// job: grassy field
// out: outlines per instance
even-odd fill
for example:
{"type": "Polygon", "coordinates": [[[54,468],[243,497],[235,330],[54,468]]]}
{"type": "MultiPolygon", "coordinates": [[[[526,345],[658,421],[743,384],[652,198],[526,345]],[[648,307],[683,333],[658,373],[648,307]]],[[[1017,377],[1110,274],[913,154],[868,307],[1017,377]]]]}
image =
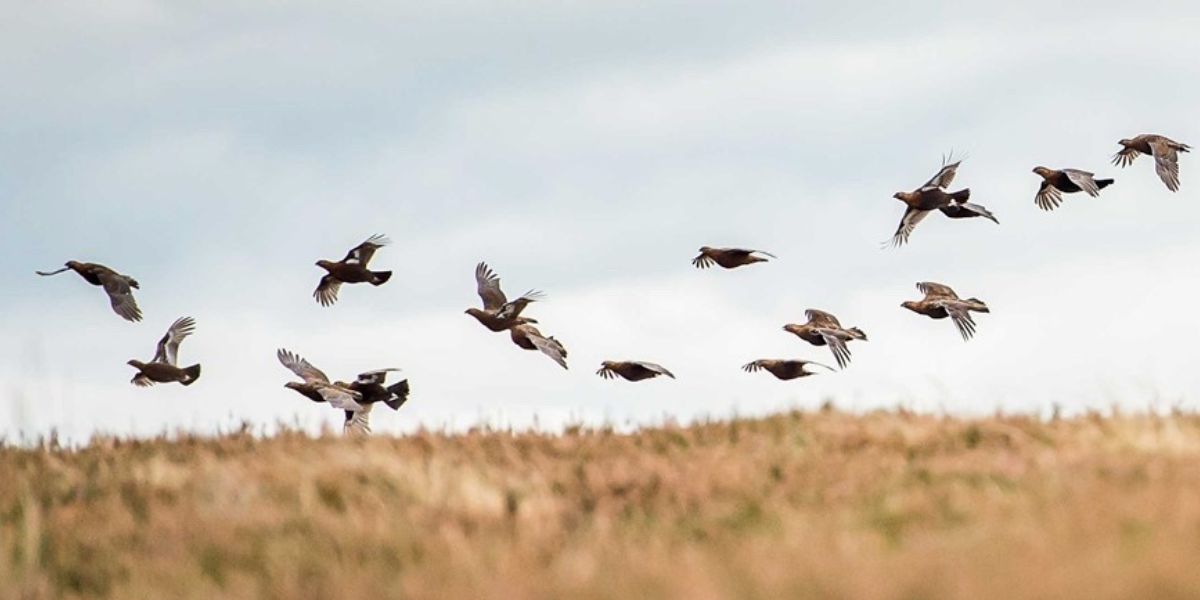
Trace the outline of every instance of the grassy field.
{"type": "Polygon", "coordinates": [[[1047,422],[1021,417],[962,420],[898,413],[856,415],[827,411],[624,433],[579,430],[559,436],[494,432],[357,440],[286,433],[264,440],[251,435],[136,441],[100,439],[79,450],[0,448],[0,598],[104,597],[125,598],[860,598],[1200,598],[1200,416],[1091,416],[1047,422]]]}

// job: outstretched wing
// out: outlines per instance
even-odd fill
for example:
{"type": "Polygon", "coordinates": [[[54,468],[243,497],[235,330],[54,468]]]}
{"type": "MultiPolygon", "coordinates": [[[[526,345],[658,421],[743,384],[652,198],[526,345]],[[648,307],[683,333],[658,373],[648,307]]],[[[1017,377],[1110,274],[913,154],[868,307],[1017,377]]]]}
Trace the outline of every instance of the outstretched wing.
{"type": "Polygon", "coordinates": [[[655,363],[638,361],[634,361],[633,363],[645,369],[674,379],[675,377],[671,372],[661,365],[655,363]]]}
{"type": "Polygon", "coordinates": [[[182,317],[175,321],[158,343],[155,355],[151,362],[167,364],[177,366],[178,349],[182,340],[194,332],[195,322],[192,317],[182,317]]]}
{"type": "Polygon", "coordinates": [[[1149,142],[1155,162],[1156,173],[1170,191],[1178,191],[1179,187],[1178,160],[1178,154],[1174,147],[1162,137],[1149,142]]]}
{"type": "Polygon", "coordinates": [[[342,282],[333,277],[331,274],[326,274],[321,279],[318,286],[314,292],[313,296],[321,306],[330,306],[336,302],[342,282]]]}
{"type": "Polygon", "coordinates": [[[891,247],[898,247],[908,242],[910,236],[917,226],[931,211],[922,210],[911,207],[908,207],[905,212],[897,229],[890,241],[891,247]]]}
{"type": "Polygon", "coordinates": [[[1052,185],[1047,181],[1042,181],[1040,188],[1035,197],[1035,204],[1043,210],[1049,211],[1058,207],[1062,200],[1062,192],[1052,185]]]}
{"type": "Polygon", "coordinates": [[[497,310],[506,303],[507,299],[500,286],[500,279],[485,262],[481,262],[476,265],[475,274],[477,285],[477,292],[483,302],[484,308],[491,311],[497,310]]]}
{"type": "Polygon", "coordinates": [[[813,365],[821,367],[826,369],[832,372],[837,372],[834,368],[822,363],[814,361],[802,360],[793,361],[801,364],[801,368],[805,367],[809,365],[813,365]]]}
{"type": "Polygon", "coordinates": [[[942,168],[928,181],[920,189],[935,188],[939,188],[946,189],[952,182],[956,175],[957,169],[962,161],[957,161],[946,165],[944,161],[942,168]]]}
{"type": "Polygon", "coordinates": [[[559,342],[552,337],[548,338],[533,334],[528,334],[528,337],[532,344],[541,352],[552,359],[565,369],[569,369],[566,362],[566,350],[559,342]]]}
{"type": "Polygon", "coordinates": [[[342,262],[359,264],[366,267],[377,250],[382,247],[389,244],[390,240],[384,234],[375,234],[362,243],[350,250],[345,257],[342,262]]]}
{"type": "Polygon", "coordinates": [[[950,300],[938,303],[946,310],[954,324],[965,341],[968,341],[975,334],[975,323],[970,315],[966,305],[961,302],[950,300]]]}
{"type": "Polygon", "coordinates": [[[725,251],[730,253],[745,256],[751,256],[755,254],[760,254],[768,257],[777,259],[778,257],[766,251],[742,248],[730,248],[725,251]]]}
{"type": "Polygon", "coordinates": [[[746,372],[756,372],[766,367],[767,360],[763,359],[759,359],[746,364],[742,366],[742,370],[746,372]]]}
{"type": "Polygon", "coordinates": [[[128,279],[116,273],[107,273],[101,272],[99,278],[105,291],[109,297],[112,308],[116,314],[129,321],[136,322],[142,319],[141,312],[135,301],[130,283],[128,279]]]}
{"type": "Polygon", "coordinates": [[[356,384],[378,384],[382,385],[384,383],[389,372],[397,372],[401,370],[397,368],[385,368],[361,373],[357,376],[356,384]]]}
{"type": "Polygon", "coordinates": [[[811,325],[826,326],[834,328],[841,328],[840,323],[836,317],[830,313],[816,309],[808,309],[804,312],[811,325]]]}
{"type": "Polygon", "coordinates": [[[335,408],[350,411],[360,411],[364,409],[363,405],[358,402],[362,399],[361,393],[349,389],[339,384],[325,385],[318,385],[317,390],[324,400],[335,408]]]}
{"type": "Polygon", "coordinates": [[[850,361],[850,352],[846,343],[846,335],[839,330],[824,328],[819,328],[815,330],[820,335],[832,352],[839,367],[844,369],[850,361]]]}
{"type": "Polygon", "coordinates": [[[707,269],[716,263],[709,255],[702,253],[692,260],[693,266],[699,269],[707,269]]]}
{"type": "Polygon", "coordinates": [[[328,384],[329,380],[325,373],[311,364],[305,359],[285,349],[281,348],[277,350],[277,357],[281,364],[290,370],[307,383],[321,383],[328,384]]]}
{"type": "Polygon", "coordinates": [[[504,320],[514,319],[519,316],[528,304],[542,299],[546,296],[541,292],[537,290],[530,290],[514,301],[504,303],[497,311],[497,318],[504,320]]]}
{"type": "Polygon", "coordinates": [[[1097,197],[1100,190],[1094,180],[1094,174],[1089,172],[1073,169],[1062,169],[1062,172],[1066,175],[1068,179],[1091,197],[1097,197]]]}
{"type": "Polygon", "coordinates": [[[1136,158],[1141,155],[1141,152],[1131,147],[1125,147],[1113,156],[1112,164],[1121,167],[1125,167],[1133,163],[1136,158]]]}
{"type": "Polygon", "coordinates": [[[968,202],[962,202],[944,206],[939,209],[945,216],[956,219],[962,218],[985,217],[998,225],[998,221],[992,212],[985,207],[981,205],[968,202]]]}
{"type": "Polygon", "coordinates": [[[953,289],[946,285],[934,282],[918,282],[915,287],[925,295],[925,299],[940,298],[947,298],[958,299],[958,296],[953,289]]]}
{"type": "Polygon", "coordinates": [[[368,404],[360,410],[345,410],[344,434],[349,435],[368,436],[371,431],[369,420],[372,405],[368,404]]]}

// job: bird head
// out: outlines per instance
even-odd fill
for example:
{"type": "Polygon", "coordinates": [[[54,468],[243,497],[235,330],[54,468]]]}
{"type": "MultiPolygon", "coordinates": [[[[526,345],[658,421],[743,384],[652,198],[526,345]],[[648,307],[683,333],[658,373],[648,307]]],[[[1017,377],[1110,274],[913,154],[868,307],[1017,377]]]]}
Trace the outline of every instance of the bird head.
{"type": "Polygon", "coordinates": [[[316,261],[315,265],[323,268],[327,270],[331,268],[334,263],[330,261],[324,259],[316,261]]]}
{"type": "Polygon", "coordinates": [[[601,369],[603,370],[610,369],[614,367],[616,363],[613,361],[606,361],[608,360],[601,362],[601,369]]]}
{"type": "Polygon", "coordinates": [[[800,325],[794,324],[786,324],[781,328],[785,331],[790,333],[797,334],[799,329],[800,329],[800,325]]]}
{"type": "Polygon", "coordinates": [[[82,266],[82,264],[74,260],[70,260],[65,263],[65,267],[75,270],[82,266]]]}
{"type": "Polygon", "coordinates": [[[301,387],[301,384],[297,382],[289,382],[285,383],[284,387],[288,389],[297,390],[301,387]]]}
{"type": "Polygon", "coordinates": [[[144,362],[134,359],[130,359],[132,360],[127,361],[127,365],[140,369],[144,366],[144,362]]]}
{"type": "Polygon", "coordinates": [[[701,246],[698,251],[702,254],[710,252],[713,248],[706,246],[701,246]]]}
{"type": "Polygon", "coordinates": [[[913,301],[905,301],[901,303],[901,307],[911,310],[915,312],[917,311],[917,302],[913,301]]]}
{"type": "Polygon", "coordinates": [[[1123,146],[1128,146],[1132,143],[1130,139],[1120,139],[1118,143],[1123,146]]]}
{"type": "Polygon", "coordinates": [[[1032,172],[1045,177],[1051,174],[1052,170],[1048,168],[1040,166],[1036,166],[1038,167],[1033,168],[1032,172]]]}
{"type": "Polygon", "coordinates": [[[906,192],[896,192],[893,196],[893,198],[899,200],[904,201],[906,196],[906,192]]]}

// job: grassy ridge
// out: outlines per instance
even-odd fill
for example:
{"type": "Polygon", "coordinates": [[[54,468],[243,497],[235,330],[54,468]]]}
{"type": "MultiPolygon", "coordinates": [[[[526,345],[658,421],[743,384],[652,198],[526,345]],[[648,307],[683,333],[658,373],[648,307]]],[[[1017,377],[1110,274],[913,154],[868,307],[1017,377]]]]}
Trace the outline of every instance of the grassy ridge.
{"type": "Polygon", "coordinates": [[[907,414],[819,412],[619,434],[602,431],[573,431],[561,436],[484,432],[359,440],[286,434],[264,440],[243,434],[198,439],[131,441],[101,439],[78,451],[0,448],[0,598],[76,597],[469,598],[1014,598],[1179,598],[1200,596],[1200,418],[1190,415],[1093,417],[1047,422],[1017,417],[963,421],[907,414]]]}

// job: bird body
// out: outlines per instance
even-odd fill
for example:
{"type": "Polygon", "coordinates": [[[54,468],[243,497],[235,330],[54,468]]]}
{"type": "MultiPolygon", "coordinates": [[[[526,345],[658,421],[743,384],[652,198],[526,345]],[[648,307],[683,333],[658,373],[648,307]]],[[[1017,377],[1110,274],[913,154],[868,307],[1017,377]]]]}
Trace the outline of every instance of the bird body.
{"type": "Polygon", "coordinates": [[[676,378],[670,371],[658,364],[639,361],[603,361],[601,367],[597,372],[602,378],[611,379],[616,376],[634,382],[650,379],[663,375],[673,379],[676,378]]]}
{"type": "Polygon", "coordinates": [[[371,271],[368,267],[371,259],[378,249],[390,243],[386,237],[378,233],[349,251],[341,261],[318,260],[315,264],[328,272],[321,279],[313,294],[318,303],[323,306],[329,306],[335,303],[342,284],[369,283],[375,287],[387,282],[392,275],[392,271],[371,271]]]}
{"type": "Polygon", "coordinates": [[[149,363],[134,359],[126,362],[139,371],[130,382],[136,386],[144,387],[159,383],[177,382],[187,387],[197,380],[201,372],[201,366],[197,364],[184,368],[178,366],[178,349],[182,340],[194,332],[195,322],[191,317],[182,317],[175,321],[158,343],[154,357],[149,363]]]}
{"type": "Polygon", "coordinates": [[[731,269],[742,266],[762,262],[767,262],[769,258],[778,258],[774,255],[764,251],[740,248],[716,248],[704,246],[699,249],[700,254],[691,262],[696,268],[705,269],[715,264],[726,269],[731,269]]]}
{"type": "Polygon", "coordinates": [[[833,371],[832,367],[817,362],[795,359],[759,359],[743,365],[742,370],[753,373],[761,370],[765,370],[781,380],[790,380],[815,375],[816,372],[806,370],[807,365],[815,365],[833,371]]]}
{"type": "Polygon", "coordinates": [[[500,286],[500,279],[484,261],[476,265],[475,275],[477,286],[477,292],[483,303],[483,309],[475,308],[468,308],[465,313],[472,316],[488,329],[494,332],[502,332],[518,324],[537,323],[536,319],[522,318],[521,313],[531,303],[543,299],[545,295],[536,290],[530,290],[517,299],[509,301],[500,286]]]}
{"type": "Polygon", "coordinates": [[[1034,168],[1033,172],[1041,176],[1043,180],[1035,198],[1035,204],[1040,208],[1048,211],[1058,207],[1061,202],[1063,193],[1085,192],[1092,197],[1098,197],[1100,190],[1114,183],[1114,179],[1095,179],[1093,173],[1075,169],[1052,169],[1039,166],[1034,168]]]}
{"type": "Polygon", "coordinates": [[[997,223],[996,217],[984,206],[969,202],[971,194],[969,187],[953,192],[946,191],[948,187],[953,181],[961,161],[949,163],[947,158],[939,171],[922,186],[910,192],[903,191],[895,193],[893,197],[905,203],[906,209],[899,225],[889,243],[894,247],[905,244],[918,224],[933,211],[937,210],[949,218],[955,219],[983,217],[997,223]]]}
{"type": "Polygon", "coordinates": [[[982,301],[975,298],[962,299],[948,286],[932,282],[918,282],[917,289],[926,295],[920,301],[904,301],[901,306],[917,313],[935,319],[951,318],[964,341],[971,339],[975,332],[976,325],[970,312],[990,313],[990,308],[982,301]]]}
{"type": "Polygon", "coordinates": [[[867,340],[866,334],[860,329],[856,327],[844,328],[836,317],[829,313],[814,309],[810,309],[806,311],[807,322],[800,324],[787,324],[782,328],[814,346],[829,346],[836,359],[839,368],[845,368],[850,360],[850,353],[846,343],[852,340],[867,340]]]}
{"type": "Polygon", "coordinates": [[[51,272],[35,271],[40,276],[51,276],[70,270],[75,272],[91,285],[103,287],[110,300],[111,307],[116,314],[129,321],[136,322],[142,320],[142,314],[132,294],[132,289],[140,289],[139,283],[133,278],[119,273],[103,265],[70,260],[66,262],[64,267],[51,272]]]}
{"type": "Polygon", "coordinates": [[[1122,167],[1132,164],[1135,159],[1142,154],[1154,156],[1156,173],[1170,191],[1177,191],[1180,185],[1179,178],[1178,153],[1190,152],[1191,146],[1157,134],[1142,134],[1129,139],[1123,139],[1118,142],[1123,148],[1113,158],[1113,164],[1122,167]]]}
{"type": "Polygon", "coordinates": [[[314,402],[325,403],[344,412],[344,433],[365,435],[370,433],[369,415],[374,404],[382,403],[397,411],[407,400],[410,389],[407,379],[390,386],[385,386],[387,374],[399,370],[392,368],[375,370],[361,373],[354,382],[346,383],[341,381],[331,382],[325,373],[300,356],[282,348],[277,350],[277,357],[281,364],[301,378],[303,382],[287,382],[284,387],[293,390],[314,402]]]}

